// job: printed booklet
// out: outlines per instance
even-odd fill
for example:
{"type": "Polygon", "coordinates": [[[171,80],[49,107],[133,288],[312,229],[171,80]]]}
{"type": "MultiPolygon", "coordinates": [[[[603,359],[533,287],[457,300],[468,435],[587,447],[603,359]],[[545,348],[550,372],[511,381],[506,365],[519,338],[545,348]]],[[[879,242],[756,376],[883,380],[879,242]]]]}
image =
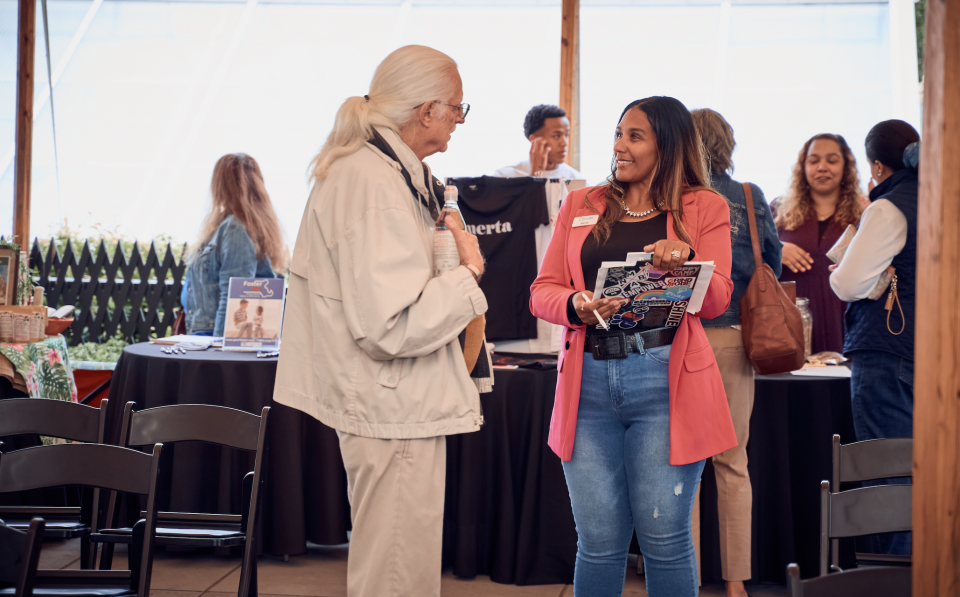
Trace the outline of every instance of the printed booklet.
{"type": "Polygon", "coordinates": [[[258,350],[275,350],[279,347],[283,313],[285,280],[281,278],[230,278],[228,301],[224,333],[223,350],[253,351],[258,350]]]}
{"type": "MultiPolygon", "coordinates": [[[[606,321],[612,330],[628,330],[641,331],[666,327],[678,327],[685,312],[695,313],[699,311],[715,267],[714,262],[689,262],[668,273],[653,268],[651,262],[653,255],[649,253],[629,253],[625,262],[604,262],[599,270],[593,297],[607,298],[622,297],[625,301],[618,311],[606,321]]],[[[598,330],[603,327],[597,324],[598,330]]]]}

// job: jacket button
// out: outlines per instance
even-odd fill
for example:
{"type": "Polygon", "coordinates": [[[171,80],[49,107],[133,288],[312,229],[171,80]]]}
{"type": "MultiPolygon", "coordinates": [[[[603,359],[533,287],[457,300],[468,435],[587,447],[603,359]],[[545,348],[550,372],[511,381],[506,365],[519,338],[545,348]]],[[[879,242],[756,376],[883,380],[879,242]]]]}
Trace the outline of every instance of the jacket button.
{"type": "Polygon", "coordinates": [[[395,377],[392,376],[387,379],[388,383],[393,384],[397,381],[395,377]]]}
{"type": "Polygon", "coordinates": [[[568,349],[570,348],[570,342],[568,341],[566,341],[565,348],[568,349]]]}

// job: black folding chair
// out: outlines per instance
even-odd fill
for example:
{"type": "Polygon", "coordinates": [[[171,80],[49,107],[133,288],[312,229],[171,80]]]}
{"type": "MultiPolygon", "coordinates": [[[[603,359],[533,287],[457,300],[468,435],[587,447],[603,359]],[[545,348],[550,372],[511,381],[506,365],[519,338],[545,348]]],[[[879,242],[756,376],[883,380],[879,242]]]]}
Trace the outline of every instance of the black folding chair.
{"type": "MultiPolygon", "coordinates": [[[[33,434],[48,436],[79,442],[102,444],[104,439],[108,401],[104,400],[98,408],[52,399],[19,398],[15,399],[0,400],[0,437],[33,434]]],[[[40,516],[45,520],[44,537],[66,539],[81,537],[81,568],[88,567],[96,556],[90,553],[91,546],[88,537],[90,533],[90,510],[94,504],[99,504],[99,490],[94,490],[92,500],[88,494],[79,507],[0,506],[0,517],[10,526],[23,532],[28,528],[33,517],[40,516]]]]}
{"type": "MultiPolygon", "coordinates": [[[[256,532],[263,472],[263,465],[269,407],[264,407],[260,416],[235,409],[210,405],[172,405],[133,412],[134,402],[128,402],[125,406],[121,431],[121,443],[132,446],[189,441],[200,441],[255,452],[254,470],[242,479],[241,515],[201,513],[158,512],[157,546],[219,547],[244,546],[238,597],[257,597],[256,532]]],[[[110,528],[90,536],[92,541],[105,543],[100,564],[102,570],[110,567],[114,544],[130,542],[130,528],[110,528]]],[[[113,517],[117,506],[117,494],[111,493],[108,503],[108,517],[113,517]]]]}
{"type": "Polygon", "coordinates": [[[34,518],[29,524],[26,531],[21,531],[0,523],[0,589],[13,589],[11,594],[17,597],[28,597],[33,595],[33,589],[36,577],[44,530],[44,522],[42,518],[34,518]]]}
{"type": "Polygon", "coordinates": [[[882,597],[905,597],[912,594],[911,567],[881,567],[850,570],[841,573],[801,580],[799,567],[795,564],[788,564],[787,571],[789,597],[846,597],[857,596],[882,597]]]}
{"type": "MultiPolygon", "coordinates": [[[[134,525],[134,536],[128,556],[129,570],[38,570],[33,594],[66,597],[72,595],[112,597],[147,597],[150,589],[156,521],[156,493],[162,444],[155,444],[152,455],[121,447],[92,444],[64,444],[23,449],[0,456],[0,491],[22,491],[67,485],[77,485],[147,495],[147,507],[144,518],[134,525]]],[[[97,509],[93,509],[91,527],[95,531],[104,526],[97,509]]],[[[0,589],[0,595],[13,595],[13,589],[0,589]]]]}
{"type": "MultiPolygon", "coordinates": [[[[842,445],[840,436],[835,434],[833,438],[833,470],[831,487],[834,493],[840,492],[840,483],[869,481],[878,479],[912,477],[912,438],[895,438],[868,440],[842,445]]],[[[911,565],[911,555],[877,554],[857,552],[856,561],[882,565],[911,565]]],[[[830,542],[830,570],[840,571],[839,564],[839,538],[832,538],[830,542]]],[[[898,530],[910,531],[910,501],[900,506],[905,509],[907,528],[898,530]]],[[[828,574],[825,570],[825,553],[821,544],[821,575],[828,574]]],[[[904,512],[900,511],[901,518],[904,512]]]]}

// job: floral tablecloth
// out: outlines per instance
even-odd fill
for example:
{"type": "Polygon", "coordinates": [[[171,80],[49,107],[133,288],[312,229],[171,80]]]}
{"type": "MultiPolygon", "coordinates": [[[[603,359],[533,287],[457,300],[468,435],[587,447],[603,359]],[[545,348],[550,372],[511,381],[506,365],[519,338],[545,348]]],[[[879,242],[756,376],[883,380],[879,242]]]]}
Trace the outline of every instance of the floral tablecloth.
{"type": "Polygon", "coordinates": [[[21,383],[17,375],[22,378],[26,391],[31,398],[43,398],[77,402],[78,396],[77,388],[69,362],[67,342],[62,335],[48,337],[41,342],[20,344],[14,343],[0,343],[0,354],[12,365],[12,369],[5,363],[0,363],[0,374],[10,378],[15,388],[21,383]]]}

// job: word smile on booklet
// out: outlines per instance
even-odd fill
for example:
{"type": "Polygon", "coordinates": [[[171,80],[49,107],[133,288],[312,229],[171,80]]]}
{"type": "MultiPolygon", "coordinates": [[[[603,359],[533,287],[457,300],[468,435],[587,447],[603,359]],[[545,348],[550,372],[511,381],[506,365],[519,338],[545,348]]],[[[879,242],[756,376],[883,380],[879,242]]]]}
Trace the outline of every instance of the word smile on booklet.
{"type": "Polygon", "coordinates": [[[482,225],[466,225],[466,231],[477,236],[484,235],[498,234],[512,232],[512,227],[510,222],[502,222],[498,221],[494,224],[482,225]]]}

